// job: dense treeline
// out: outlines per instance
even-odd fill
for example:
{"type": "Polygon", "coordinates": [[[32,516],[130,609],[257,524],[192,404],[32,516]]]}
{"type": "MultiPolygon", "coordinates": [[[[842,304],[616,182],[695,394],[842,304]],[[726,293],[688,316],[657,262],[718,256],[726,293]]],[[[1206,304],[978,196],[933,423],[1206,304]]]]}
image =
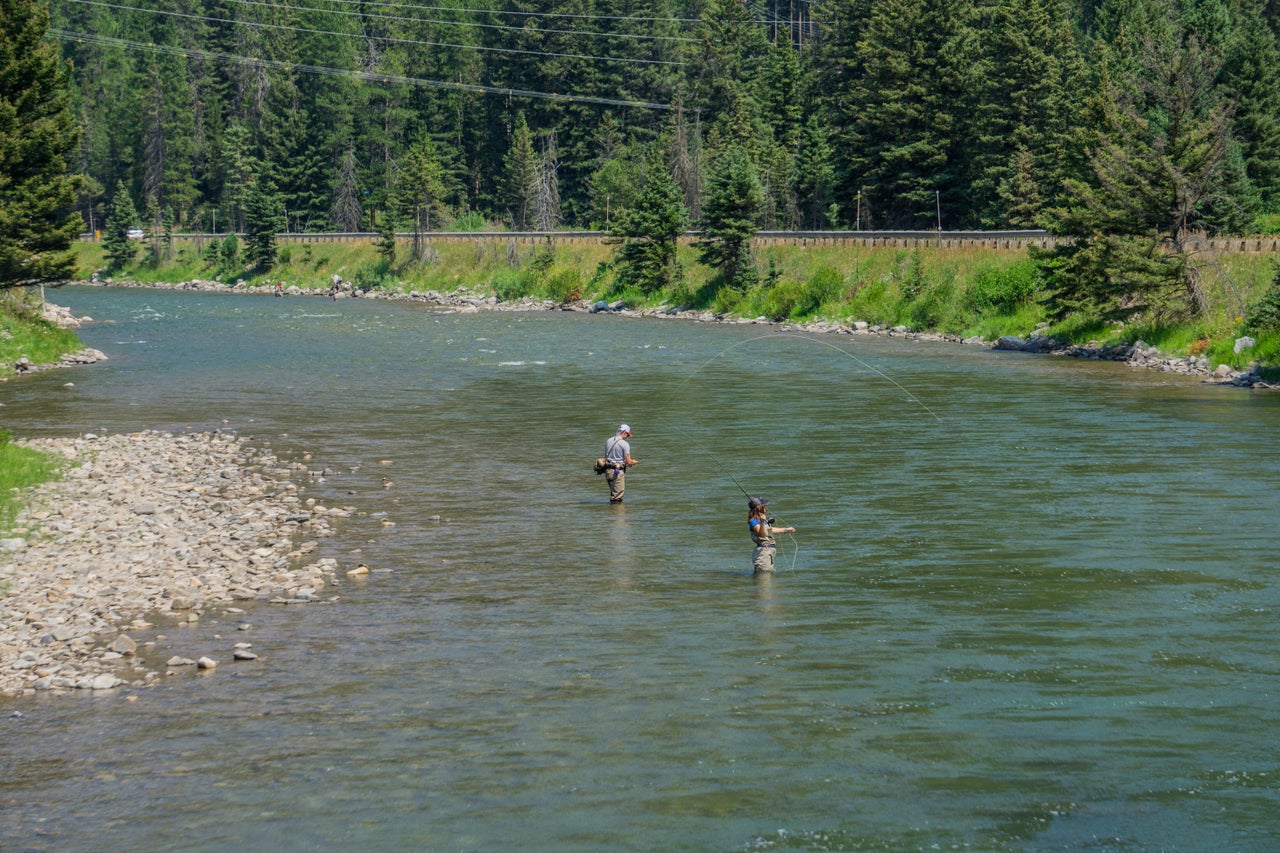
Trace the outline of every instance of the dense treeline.
{"type": "Polygon", "coordinates": [[[293,230],[466,227],[483,221],[516,227],[603,227],[637,204],[649,176],[665,167],[690,223],[701,224],[714,176],[729,161],[760,188],[753,224],[766,228],[1000,228],[1066,224],[1064,210],[1080,208],[1077,185],[1106,188],[1097,159],[1111,149],[1116,186],[1138,163],[1166,156],[1183,171],[1167,184],[1169,193],[1189,193],[1188,229],[1250,232],[1261,215],[1280,209],[1280,3],[1275,0],[756,0],[542,0],[450,0],[441,4],[347,0],[119,0],[53,0],[51,26],[73,68],[82,185],[79,205],[88,226],[100,228],[120,187],[148,229],[252,230],[255,210],[293,230]]]}

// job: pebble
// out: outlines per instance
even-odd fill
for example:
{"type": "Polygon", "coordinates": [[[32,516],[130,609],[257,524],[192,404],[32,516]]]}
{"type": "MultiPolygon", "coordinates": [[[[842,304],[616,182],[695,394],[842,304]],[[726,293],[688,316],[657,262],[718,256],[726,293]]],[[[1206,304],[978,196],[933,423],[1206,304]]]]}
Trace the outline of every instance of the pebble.
{"type": "MultiPolygon", "coordinates": [[[[125,633],[150,628],[153,621],[168,625],[197,624],[212,606],[242,601],[311,602],[328,590],[339,566],[332,558],[311,561],[318,539],[332,535],[332,521],[353,511],[304,507],[291,480],[302,470],[239,436],[221,432],[179,434],[147,431],[123,435],[99,435],[18,441],[23,445],[63,456],[72,464],[60,480],[28,489],[21,498],[22,509],[0,549],[0,695],[15,695],[37,690],[59,692],[149,683],[137,640],[125,633]]],[[[168,667],[216,667],[214,659],[170,657],[168,667]]]]}

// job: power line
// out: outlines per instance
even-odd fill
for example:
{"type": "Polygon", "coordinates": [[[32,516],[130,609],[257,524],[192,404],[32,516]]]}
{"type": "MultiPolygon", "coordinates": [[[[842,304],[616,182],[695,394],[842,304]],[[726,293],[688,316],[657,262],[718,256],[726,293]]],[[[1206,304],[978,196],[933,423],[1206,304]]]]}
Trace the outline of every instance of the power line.
{"type": "MultiPolygon", "coordinates": [[[[682,66],[682,62],[628,57],[610,57],[561,53],[511,48],[433,42],[378,35],[379,41],[437,48],[449,48],[489,52],[518,54],[580,60],[673,66],[682,66]]],[[[203,21],[220,24],[237,25],[332,36],[343,38],[366,38],[358,33],[344,33],[293,26],[244,21],[163,10],[153,10],[96,0],[69,0],[73,2],[90,6],[203,21]]]]}
{"type": "MultiPolygon", "coordinates": [[[[473,14],[502,15],[525,18],[563,18],[581,20],[621,20],[625,22],[650,23],[699,23],[699,18],[646,18],[639,15],[601,15],[559,12],[521,12],[515,9],[481,9],[468,6],[429,6],[412,3],[379,3],[362,0],[328,0],[331,4],[357,5],[361,8],[407,9],[416,12],[452,12],[473,14]]],[[[261,3],[276,9],[296,9],[308,12],[333,12],[329,9],[320,9],[315,6],[296,6],[285,4],[261,3]]],[[[465,26],[495,27],[505,29],[519,29],[514,27],[497,24],[479,24],[465,20],[451,20],[442,23],[456,23],[465,26]]],[[[539,32],[567,32],[560,29],[544,29],[539,32]]],[[[681,38],[681,41],[696,41],[696,38],[681,38]]],[[[654,36],[659,37],[674,38],[670,36],[654,36]]]]}
{"type": "MultiPolygon", "coordinates": [[[[313,6],[284,4],[254,0],[227,0],[238,5],[266,7],[271,9],[355,17],[364,19],[458,26],[513,32],[526,32],[523,27],[498,24],[489,24],[472,21],[446,20],[399,15],[376,15],[361,11],[351,11],[339,9],[323,9],[313,6]]],[[[580,30],[540,29],[533,32],[538,35],[548,34],[585,36],[597,36],[638,40],[665,41],[693,43],[699,39],[680,36],[670,36],[634,33],[604,33],[580,30]]],[[[361,6],[404,6],[408,4],[361,3],[361,6]]],[[[425,11],[456,11],[452,9],[441,10],[437,7],[409,7],[425,11]]],[[[329,0],[338,3],[356,3],[360,0],[329,0]]],[[[486,13],[490,10],[472,10],[462,9],[457,11],[473,11],[486,13]]]]}
{"type": "Polygon", "coordinates": [[[247,57],[232,54],[100,36],[51,28],[48,35],[63,41],[101,45],[148,52],[225,62],[249,66],[320,75],[349,77],[375,82],[467,91],[515,97],[644,109],[671,110],[671,105],[652,102],[622,100],[590,96],[553,93],[453,82],[436,81],[420,78],[364,72],[298,63],[288,63],[276,60],[247,57]]]}

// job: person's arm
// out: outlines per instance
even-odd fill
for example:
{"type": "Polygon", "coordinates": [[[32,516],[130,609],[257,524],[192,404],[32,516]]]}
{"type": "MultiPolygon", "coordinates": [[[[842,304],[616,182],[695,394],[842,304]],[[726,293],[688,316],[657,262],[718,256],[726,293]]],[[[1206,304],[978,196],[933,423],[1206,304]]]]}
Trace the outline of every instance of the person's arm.
{"type": "Polygon", "coordinates": [[[778,527],[770,526],[771,533],[775,534],[782,533],[793,533],[797,530],[794,526],[788,527],[778,527]]]}
{"type": "Polygon", "coordinates": [[[632,465],[638,464],[638,460],[633,458],[628,451],[625,454],[625,463],[627,467],[634,466],[632,465]]]}

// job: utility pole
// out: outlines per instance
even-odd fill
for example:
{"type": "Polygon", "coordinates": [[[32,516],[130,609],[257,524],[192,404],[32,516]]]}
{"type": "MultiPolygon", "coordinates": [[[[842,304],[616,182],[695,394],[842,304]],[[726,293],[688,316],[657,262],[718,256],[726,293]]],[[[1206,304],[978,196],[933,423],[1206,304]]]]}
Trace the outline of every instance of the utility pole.
{"type": "Polygon", "coordinates": [[[941,247],[942,230],[940,210],[940,191],[935,189],[935,203],[937,220],[938,246],[941,247]]]}

